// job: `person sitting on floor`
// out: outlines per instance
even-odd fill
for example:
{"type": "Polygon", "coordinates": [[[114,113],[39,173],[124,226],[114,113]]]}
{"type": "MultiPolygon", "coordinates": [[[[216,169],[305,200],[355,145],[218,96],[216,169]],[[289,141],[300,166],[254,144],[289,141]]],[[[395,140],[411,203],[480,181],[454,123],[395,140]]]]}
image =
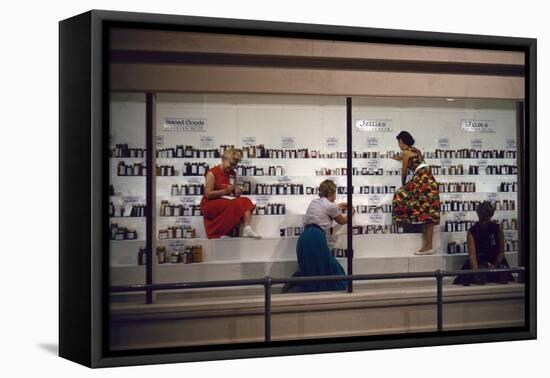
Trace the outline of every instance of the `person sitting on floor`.
{"type": "MultiPolygon", "coordinates": [[[[486,201],[479,204],[476,211],[479,219],[470,229],[467,234],[467,243],[469,258],[461,269],[465,270],[490,269],[510,267],[504,256],[504,238],[502,225],[491,220],[495,210],[491,203],[486,201]]],[[[506,283],[515,280],[510,272],[498,273],[467,275],[461,275],[456,278],[453,283],[467,286],[473,283],[482,285],[488,282],[493,282],[506,283]]]]}
{"type": "MultiPolygon", "coordinates": [[[[346,203],[335,204],[337,186],[332,180],[324,180],[319,187],[319,198],[313,200],[308,206],[304,219],[304,231],[298,239],[296,249],[299,271],[293,276],[312,276],[345,275],[343,268],[332,254],[327,241],[327,236],[333,221],[342,225],[347,223],[347,216],[341,213],[348,207],[346,203]]],[[[293,291],[303,291],[307,292],[324,291],[347,290],[347,281],[318,281],[301,283],[296,285],[285,285],[282,292],[293,291]]]]}

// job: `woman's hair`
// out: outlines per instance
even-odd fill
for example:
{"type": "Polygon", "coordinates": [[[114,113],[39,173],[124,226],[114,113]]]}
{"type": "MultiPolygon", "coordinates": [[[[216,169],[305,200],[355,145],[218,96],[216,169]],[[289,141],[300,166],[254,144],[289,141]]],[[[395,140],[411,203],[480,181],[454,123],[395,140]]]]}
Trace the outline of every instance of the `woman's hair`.
{"type": "Polygon", "coordinates": [[[224,152],[222,156],[222,159],[226,159],[235,160],[238,162],[243,159],[242,158],[243,154],[241,149],[234,148],[232,147],[228,147],[224,152]]]}
{"type": "Polygon", "coordinates": [[[401,131],[397,136],[396,139],[401,139],[403,143],[404,143],[410,147],[414,145],[415,141],[411,134],[409,132],[405,131],[401,131]]]}
{"type": "Polygon", "coordinates": [[[481,202],[478,206],[476,211],[480,220],[486,221],[491,219],[494,214],[495,210],[491,203],[487,201],[481,202]]]}
{"type": "Polygon", "coordinates": [[[337,187],[335,183],[331,180],[324,180],[319,186],[319,197],[327,197],[332,194],[336,193],[336,189],[337,187]]]}

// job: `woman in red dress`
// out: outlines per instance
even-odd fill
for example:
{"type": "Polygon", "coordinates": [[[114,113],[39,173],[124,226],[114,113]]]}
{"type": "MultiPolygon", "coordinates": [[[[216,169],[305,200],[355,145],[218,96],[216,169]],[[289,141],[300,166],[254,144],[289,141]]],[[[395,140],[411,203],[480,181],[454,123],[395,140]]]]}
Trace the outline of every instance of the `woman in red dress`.
{"type": "Polygon", "coordinates": [[[204,224],[206,232],[208,238],[218,238],[227,236],[234,227],[242,222],[244,225],[242,236],[244,237],[261,238],[250,226],[251,220],[251,212],[255,207],[251,200],[245,197],[240,197],[244,189],[231,183],[231,177],[236,184],[236,174],[234,169],[242,157],[241,150],[230,148],[223,153],[222,162],[209,170],[205,176],[205,188],[203,197],[200,205],[204,220],[204,224]]]}

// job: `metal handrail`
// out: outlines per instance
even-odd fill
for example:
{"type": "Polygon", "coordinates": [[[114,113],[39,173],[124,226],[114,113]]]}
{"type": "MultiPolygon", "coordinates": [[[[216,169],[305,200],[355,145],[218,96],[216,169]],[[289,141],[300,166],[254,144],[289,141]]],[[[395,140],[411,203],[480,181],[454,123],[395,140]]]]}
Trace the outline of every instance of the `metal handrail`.
{"type": "Polygon", "coordinates": [[[516,267],[514,268],[509,268],[447,271],[439,270],[428,272],[384,273],[375,274],[316,276],[277,278],[266,276],[264,278],[197,282],[188,282],[161,284],[143,284],[120,286],[112,286],[109,292],[114,293],[144,291],[149,292],[160,290],[194,289],[198,288],[221,287],[253,286],[260,285],[264,286],[264,334],[265,342],[271,342],[271,289],[273,285],[289,283],[298,283],[320,281],[361,281],[387,279],[428,278],[432,277],[436,279],[437,299],[437,332],[443,331],[443,278],[449,276],[482,274],[495,273],[520,273],[525,271],[524,267],[516,267]]]}

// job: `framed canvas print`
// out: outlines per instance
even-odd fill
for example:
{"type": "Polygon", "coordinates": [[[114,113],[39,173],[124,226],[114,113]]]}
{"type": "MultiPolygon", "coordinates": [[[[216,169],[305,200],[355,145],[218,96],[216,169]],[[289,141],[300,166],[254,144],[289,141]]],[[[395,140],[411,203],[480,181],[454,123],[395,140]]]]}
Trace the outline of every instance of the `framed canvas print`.
{"type": "Polygon", "coordinates": [[[60,22],[60,356],[91,367],[99,367],[526,339],[536,338],[536,40],[531,39],[117,12],[95,10],[60,22]]]}

